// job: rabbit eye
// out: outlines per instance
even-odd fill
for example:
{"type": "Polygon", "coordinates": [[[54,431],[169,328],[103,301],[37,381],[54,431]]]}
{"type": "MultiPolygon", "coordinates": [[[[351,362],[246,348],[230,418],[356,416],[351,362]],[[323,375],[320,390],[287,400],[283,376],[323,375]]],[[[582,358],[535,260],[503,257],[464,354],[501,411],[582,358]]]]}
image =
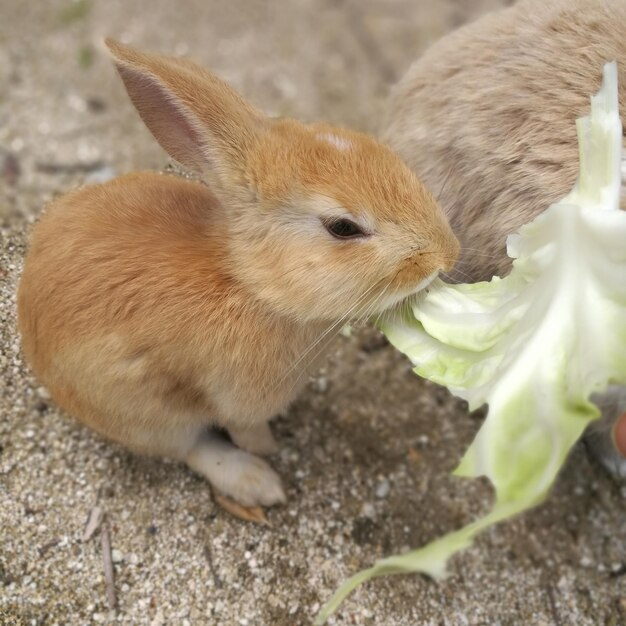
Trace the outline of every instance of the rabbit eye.
{"type": "Polygon", "coordinates": [[[362,229],[356,224],[350,220],[343,218],[324,223],[325,226],[329,233],[335,237],[341,239],[347,239],[365,236],[365,234],[362,229]]]}

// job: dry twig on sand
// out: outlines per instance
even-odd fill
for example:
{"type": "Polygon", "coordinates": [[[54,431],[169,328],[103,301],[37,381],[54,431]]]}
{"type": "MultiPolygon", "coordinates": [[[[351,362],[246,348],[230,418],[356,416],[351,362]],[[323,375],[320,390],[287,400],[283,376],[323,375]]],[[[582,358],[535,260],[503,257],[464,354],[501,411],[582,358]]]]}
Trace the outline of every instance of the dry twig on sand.
{"type": "Polygon", "coordinates": [[[105,517],[102,522],[101,529],[101,540],[106,591],[108,606],[111,611],[116,611],[117,603],[114,580],[114,572],[110,536],[108,524],[105,517]]]}
{"type": "Polygon", "coordinates": [[[99,505],[95,505],[91,510],[88,518],[86,522],[82,537],[82,542],[85,543],[91,539],[101,525],[103,518],[103,510],[99,505]]]}

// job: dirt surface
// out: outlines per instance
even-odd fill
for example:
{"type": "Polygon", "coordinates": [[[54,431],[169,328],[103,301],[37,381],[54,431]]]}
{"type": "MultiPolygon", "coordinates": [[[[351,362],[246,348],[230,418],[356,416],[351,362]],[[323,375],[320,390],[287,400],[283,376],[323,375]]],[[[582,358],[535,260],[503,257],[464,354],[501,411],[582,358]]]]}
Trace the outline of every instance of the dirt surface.
{"type": "MultiPolygon", "coordinates": [[[[268,113],[326,120],[374,132],[390,86],[429,43],[467,20],[502,3],[497,0],[399,0],[190,1],[0,1],[0,624],[191,624],[292,626],[306,624],[345,577],[379,557],[417,546],[472,519],[490,503],[490,490],[483,484],[448,477],[481,421],[443,390],[413,376],[405,359],[370,328],[336,338],[327,363],[287,414],[276,419],[275,430],[283,449],[272,462],[284,479],[290,502],[268,512],[271,528],[238,521],[214,505],[208,484],[180,465],[138,458],[67,419],[49,400],[21,359],[15,324],[15,294],[30,226],[47,200],[77,185],[135,169],[161,169],[167,160],[133,110],[100,43],[106,34],[146,49],[191,56],[224,77],[268,113]],[[108,612],[99,531],[89,542],[80,541],[87,518],[97,501],[106,512],[113,550],[118,613],[108,612]]],[[[617,625],[626,623],[625,493],[579,450],[575,451],[548,502],[529,514],[487,532],[452,564],[452,576],[442,584],[411,575],[370,582],[354,594],[330,622],[339,625],[617,625]]]]}

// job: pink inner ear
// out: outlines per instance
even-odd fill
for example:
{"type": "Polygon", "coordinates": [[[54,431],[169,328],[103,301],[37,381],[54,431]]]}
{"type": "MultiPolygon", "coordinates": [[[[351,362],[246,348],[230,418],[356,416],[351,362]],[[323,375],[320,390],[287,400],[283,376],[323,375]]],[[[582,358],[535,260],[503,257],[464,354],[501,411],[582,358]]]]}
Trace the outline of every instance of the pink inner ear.
{"type": "Polygon", "coordinates": [[[207,166],[209,160],[204,147],[205,143],[200,123],[181,101],[152,75],[144,71],[138,70],[120,63],[118,69],[132,101],[149,130],[169,155],[182,164],[194,169],[200,169],[207,166]]]}

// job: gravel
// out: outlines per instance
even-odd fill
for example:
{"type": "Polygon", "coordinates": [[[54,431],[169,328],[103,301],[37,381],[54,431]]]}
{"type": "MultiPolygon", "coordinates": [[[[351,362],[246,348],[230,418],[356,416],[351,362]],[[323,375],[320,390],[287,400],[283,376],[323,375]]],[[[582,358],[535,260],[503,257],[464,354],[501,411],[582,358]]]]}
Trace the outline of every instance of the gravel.
{"type": "MultiPolygon", "coordinates": [[[[0,624],[306,625],[344,578],[380,557],[418,546],[472,519],[489,505],[492,492],[484,482],[453,479],[448,475],[479,426],[479,419],[443,390],[413,376],[405,359],[391,349],[372,327],[338,335],[325,364],[287,413],[274,420],[281,451],[271,462],[284,479],[289,504],[268,511],[269,528],[238,521],[216,506],[206,483],[179,464],[136,457],[78,425],[59,410],[22,361],[15,323],[15,293],[30,228],[46,201],[76,185],[136,169],[163,168],[165,157],[135,115],[100,45],[107,33],[144,48],[190,55],[219,73],[270,113],[331,121],[373,132],[390,85],[429,42],[476,14],[498,5],[498,0],[471,2],[297,0],[287,3],[194,0],[187,3],[89,0],[16,3],[0,1],[0,243],[0,624]],[[108,609],[100,527],[84,542],[85,526],[94,507],[101,506],[111,538],[117,611],[108,609]]],[[[473,547],[453,560],[451,578],[436,584],[418,575],[375,580],[359,589],[330,621],[334,625],[410,626],[519,625],[616,625],[626,623],[625,490],[613,482],[577,448],[547,502],[532,512],[486,532],[473,547]]]]}

